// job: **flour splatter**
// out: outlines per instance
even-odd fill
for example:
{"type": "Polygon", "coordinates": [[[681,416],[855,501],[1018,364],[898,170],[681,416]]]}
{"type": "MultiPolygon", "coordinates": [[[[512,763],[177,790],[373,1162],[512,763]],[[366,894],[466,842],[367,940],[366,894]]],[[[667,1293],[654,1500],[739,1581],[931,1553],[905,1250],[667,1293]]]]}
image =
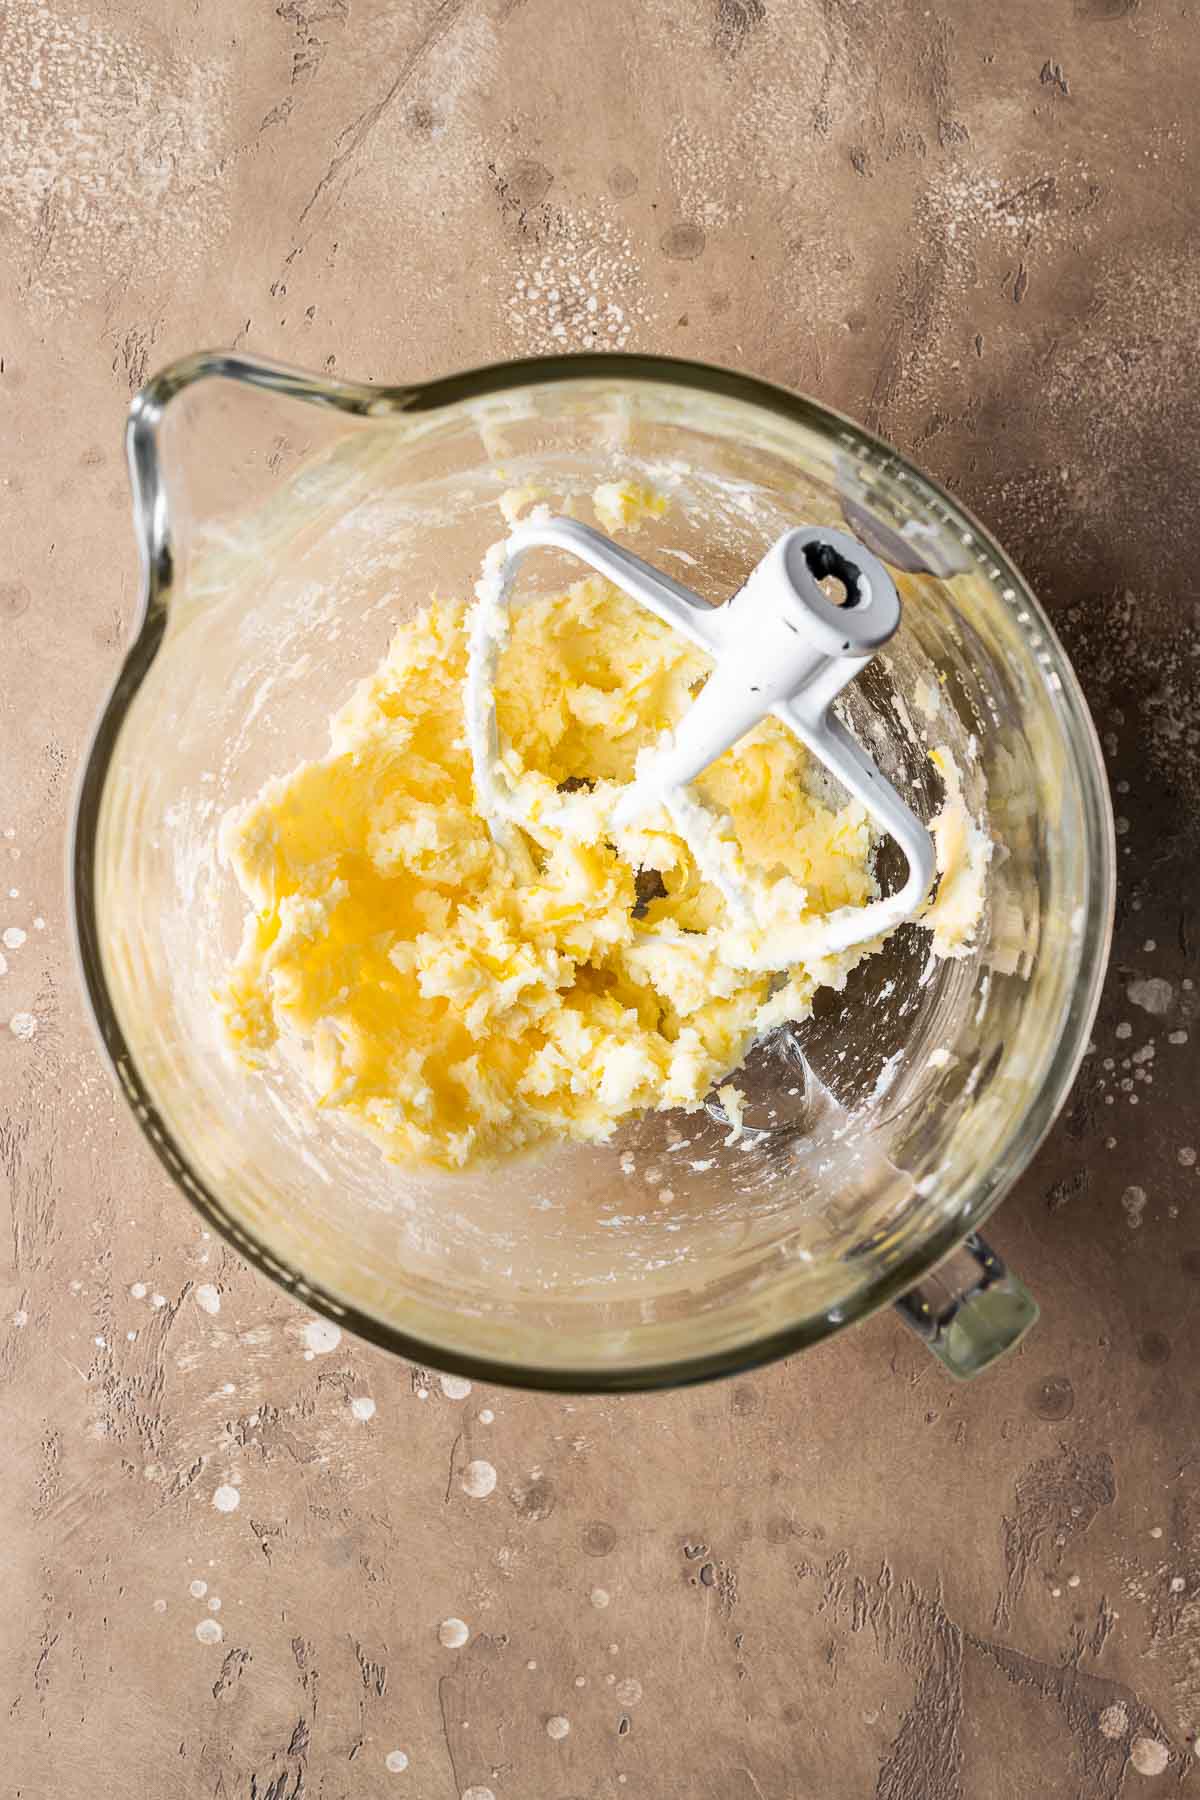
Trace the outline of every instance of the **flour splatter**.
{"type": "Polygon", "coordinates": [[[356,1420],[365,1423],[375,1416],[376,1410],[376,1401],[368,1396],[355,1396],[350,1399],[349,1404],[351,1413],[356,1420]]]}
{"type": "Polygon", "coordinates": [[[1127,996],[1131,1003],[1154,1015],[1161,1015],[1169,1012],[1175,994],[1170,983],[1158,976],[1132,981],[1127,988],[1127,996]]]}
{"type": "Polygon", "coordinates": [[[1166,1745],[1158,1741],[1143,1736],[1135,1739],[1130,1747],[1130,1760],[1137,1771],[1144,1776],[1157,1776],[1165,1771],[1169,1762],[1169,1751],[1166,1745]]]}
{"type": "MultiPolygon", "coordinates": [[[[205,263],[226,227],[222,167],[232,147],[222,54],[214,43],[202,59],[162,53],[144,32],[136,42],[106,25],[102,18],[34,1],[6,11],[5,54],[0,60],[0,115],[4,120],[5,153],[0,170],[0,217],[15,226],[14,259],[28,266],[42,307],[76,305],[169,263],[181,274],[205,263]]],[[[133,387],[144,381],[145,337],[132,332],[132,342],[115,334],[115,362],[133,387]]]]}
{"type": "Polygon", "coordinates": [[[462,1400],[469,1396],[472,1390],[472,1385],[469,1380],[455,1375],[443,1375],[439,1378],[442,1391],[447,1399],[457,1401],[462,1400]]]}
{"type": "Polygon", "coordinates": [[[204,1618],[195,1627],[195,1635],[198,1641],[205,1645],[215,1645],[220,1643],[224,1636],[223,1628],[219,1622],[212,1618],[204,1618]]]}
{"type": "Polygon", "coordinates": [[[219,1314],[221,1307],[221,1299],[219,1291],[215,1285],[208,1283],[203,1283],[196,1288],[194,1296],[197,1306],[205,1312],[211,1315],[219,1314]]]}
{"type": "Polygon", "coordinates": [[[226,1483],[217,1487],[212,1496],[212,1504],[215,1509],[226,1514],[234,1512],[240,1504],[241,1495],[239,1490],[236,1486],[226,1483]]]}
{"type": "Polygon", "coordinates": [[[385,1767],[389,1773],[402,1773],[408,1768],[409,1759],[405,1751],[395,1749],[386,1754],[384,1759],[385,1767]]]}
{"type": "Polygon", "coordinates": [[[458,1649],[467,1644],[470,1635],[469,1628],[464,1621],[454,1616],[442,1621],[438,1629],[439,1642],[447,1649],[458,1649]]]}
{"type": "Polygon", "coordinates": [[[38,1028],[38,1021],[34,1014],[27,1011],[20,1011],[12,1015],[9,1022],[9,1029],[13,1036],[21,1040],[28,1041],[34,1037],[38,1028]]]}
{"type": "Polygon", "coordinates": [[[476,1459],[469,1462],[464,1469],[461,1482],[462,1491],[472,1498],[481,1499],[488,1497],[495,1489],[497,1482],[497,1472],[491,1463],[482,1459],[476,1459]]]}
{"type": "Polygon", "coordinates": [[[547,1719],[545,1728],[548,1736],[554,1740],[561,1741],[568,1736],[571,1728],[569,1719],[562,1715],[556,1715],[547,1719]]]}
{"type": "Polygon", "coordinates": [[[635,328],[649,323],[652,316],[645,297],[640,264],[631,239],[617,219],[603,211],[589,216],[580,213],[559,219],[550,244],[534,263],[523,257],[513,277],[508,299],[509,322],[516,345],[524,354],[625,348],[635,328]]]}
{"type": "Polygon", "coordinates": [[[1126,1214],[1128,1223],[1131,1229],[1140,1228],[1147,1200],[1146,1189],[1136,1185],[1130,1185],[1123,1191],[1121,1204],[1126,1214]]]}
{"type": "Polygon", "coordinates": [[[328,1320],[317,1318],[308,1322],[304,1328],[303,1339],[307,1353],[313,1356],[328,1354],[335,1350],[341,1342],[342,1332],[340,1327],[328,1320]]]}
{"type": "Polygon", "coordinates": [[[2,935],[2,941],[6,949],[15,951],[24,945],[27,940],[27,935],[21,928],[13,926],[5,929],[2,935]]]}

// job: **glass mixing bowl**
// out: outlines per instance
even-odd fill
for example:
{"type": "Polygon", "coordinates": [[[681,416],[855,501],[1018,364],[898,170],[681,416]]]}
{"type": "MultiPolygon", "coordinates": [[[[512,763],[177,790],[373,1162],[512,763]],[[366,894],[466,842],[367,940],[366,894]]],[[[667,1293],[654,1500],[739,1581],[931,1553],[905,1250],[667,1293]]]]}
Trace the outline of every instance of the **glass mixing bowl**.
{"type": "MultiPolygon", "coordinates": [[[[990,537],[934,484],[859,428],[813,403],[732,372],[621,354],[507,363],[413,388],[380,388],[324,379],[238,356],[208,353],[166,368],[134,400],[128,443],[147,587],[140,627],[100,722],[80,786],[73,858],[79,956],[100,1031],[127,1098],[164,1165],[211,1225],[308,1304],[406,1357],[488,1380],[571,1389],[626,1389],[709,1377],[799,1348],[895,1298],[958,1373],[969,1373],[1015,1338],[1037,1309],[973,1233],[1025,1165],[1066,1097],[1093,1020],[1110,936],[1114,864],[1110,805],[1094,730],[1068,662],[1036,600],[990,537]],[[847,526],[895,571],[905,604],[902,630],[845,698],[849,725],[925,819],[943,800],[928,750],[948,746],[996,843],[976,947],[958,961],[931,958],[927,932],[906,925],[804,1021],[756,1048],[740,1081],[749,1096],[746,1138],[730,1146],[717,1112],[645,1115],[603,1147],[561,1146],[507,1165],[455,1174],[400,1170],[345,1124],[314,1109],[289,1066],[250,1076],[224,1053],[212,997],[239,942],[244,901],[215,847],[223,812],[325,745],[327,718],[382,655],[394,627],[432,592],[469,594],[485,549],[503,533],[497,497],[531,479],[563,498],[617,476],[669,485],[671,512],[637,547],[714,601],[730,595],[782,529],[801,522],[847,526]]],[[[527,566],[533,587],[562,577],[551,556],[527,566]]],[[[884,845],[878,869],[885,888],[899,876],[884,845]]]]}

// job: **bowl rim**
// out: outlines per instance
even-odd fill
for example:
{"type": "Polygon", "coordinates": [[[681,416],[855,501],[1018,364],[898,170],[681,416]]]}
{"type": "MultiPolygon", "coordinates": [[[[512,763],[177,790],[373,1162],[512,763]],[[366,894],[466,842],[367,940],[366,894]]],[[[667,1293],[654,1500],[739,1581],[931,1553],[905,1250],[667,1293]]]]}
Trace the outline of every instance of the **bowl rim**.
{"type": "Polygon", "coordinates": [[[988,1217],[1035,1155],[1066,1099],[1087,1048],[1110,952],[1115,901],[1116,849],[1111,802],[1098,735],[1077,678],[1050,621],[1021,572],[969,510],[895,448],[844,414],[769,381],[720,365],[626,351],[502,360],[400,387],[326,377],[268,359],[219,350],[194,353],[163,367],[132,399],[126,432],[126,445],[142,571],[141,611],[136,632],[96,723],[77,777],[67,851],[76,966],[97,1035],[123,1094],[156,1156],[206,1223],[261,1272],[319,1314],[404,1359],[491,1384],[565,1393],[605,1393],[667,1389],[746,1371],[791,1354],[870,1316],[909,1289],[988,1217]],[[969,1201],[875,1275],[847,1305],[717,1350],[616,1368],[509,1362],[436,1342],[377,1318],[276,1257],[270,1246],[248,1233],[194,1169],[157,1108],[120,1025],[106,974],[97,917],[95,852],[106,781],[121,728],[164,638],[174,567],[170,517],[158,449],[158,426],[171,399],[197,382],[216,377],[367,418],[427,412],[534,385],[607,382],[673,387],[733,399],[814,431],[877,464],[882,459],[985,556],[1037,625],[1055,678],[1054,702],[1081,785],[1089,878],[1074,991],[1063,1013],[1045,1079],[1016,1117],[999,1159],[976,1179],[969,1201]]]}

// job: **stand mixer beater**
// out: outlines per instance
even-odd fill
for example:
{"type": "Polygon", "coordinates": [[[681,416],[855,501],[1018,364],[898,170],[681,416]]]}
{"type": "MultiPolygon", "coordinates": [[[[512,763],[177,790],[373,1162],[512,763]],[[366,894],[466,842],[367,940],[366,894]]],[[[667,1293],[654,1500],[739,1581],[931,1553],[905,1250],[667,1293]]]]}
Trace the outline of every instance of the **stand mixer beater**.
{"type": "Polygon", "coordinates": [[[727,821],[689,788],[699,774],[769,714],[778,718],[863,806],[881,831],[895,839],[907,860],[907,879],[896,893],[804,922],[789,934],[789,957],[831,955],[880,937],[915,915],[926,901],[936,869],[931,835],[832,710],[833,702],[898,630],[901,607],[895,584],[882,563],[848,533],[825,527],[793,528],[779,537],[734,596],[716,607],[594,528],[539,507],[488,555],[477,589],[463,702],[477,804],[495,840],[521,865],[525,856],[513,829],[524,815],[510,780],[498,731],[494,685],[520,566],[535,548],[557,549],[583,561],[711,657],[713,669],[677,728],[639,756],[634,780],[619,794],[610,817],[615,836],[662,806],[706,879],[721,892],[732,918],[747,928],[743,967],[778,967],[778,956],[755,948],[755,896],[727,821]]]}

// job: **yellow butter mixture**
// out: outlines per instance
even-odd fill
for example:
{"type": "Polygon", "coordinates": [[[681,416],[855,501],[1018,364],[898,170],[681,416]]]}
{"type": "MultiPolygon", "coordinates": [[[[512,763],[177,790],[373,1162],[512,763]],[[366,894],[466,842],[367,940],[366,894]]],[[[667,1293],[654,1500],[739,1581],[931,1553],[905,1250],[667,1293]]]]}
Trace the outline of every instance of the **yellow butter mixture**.
{"type": "MultiPolygon", "coordinates": [[[[637,753],[678,721],[708,673],[704,655],[598,576],[515,611],[497,682],[497,715],[509,776],[523,797],[522,856],[499,849],[476,808],[463,716],[469,609],[462,601],[435,600],[397,631],[385,659],[332,721],[328,753],[274,781],[222,823],[222,847],[250,904],[243,943],[219,1000],[228,1039],[248,1065],[263,1065],[284,1046],[300,1064],[317,1106],[346,1116],[396,1161],[456,1168],[556,1140],[603,1141],[628,1117],[648,1108],[697,1108],[765,1029],[806,1014],[817,986],[838,985],[872,945],[770,974],[737,967],[722,896],[704,882],[664,812],[614,843],[607,821],[618,787],[632,779],[637,753]]],[[[829,805],[802,746],[769,718],[703,774],[696,787],[731,822],[748,870],[814,917],[874,897],[871,826],[860,804],[829,805]]],[[[955,915],[941,927],[940,953],[960,952],[978,917],[982,882],[960,824],[935,827],[944,886],[954,886],[955,915]]]]}

